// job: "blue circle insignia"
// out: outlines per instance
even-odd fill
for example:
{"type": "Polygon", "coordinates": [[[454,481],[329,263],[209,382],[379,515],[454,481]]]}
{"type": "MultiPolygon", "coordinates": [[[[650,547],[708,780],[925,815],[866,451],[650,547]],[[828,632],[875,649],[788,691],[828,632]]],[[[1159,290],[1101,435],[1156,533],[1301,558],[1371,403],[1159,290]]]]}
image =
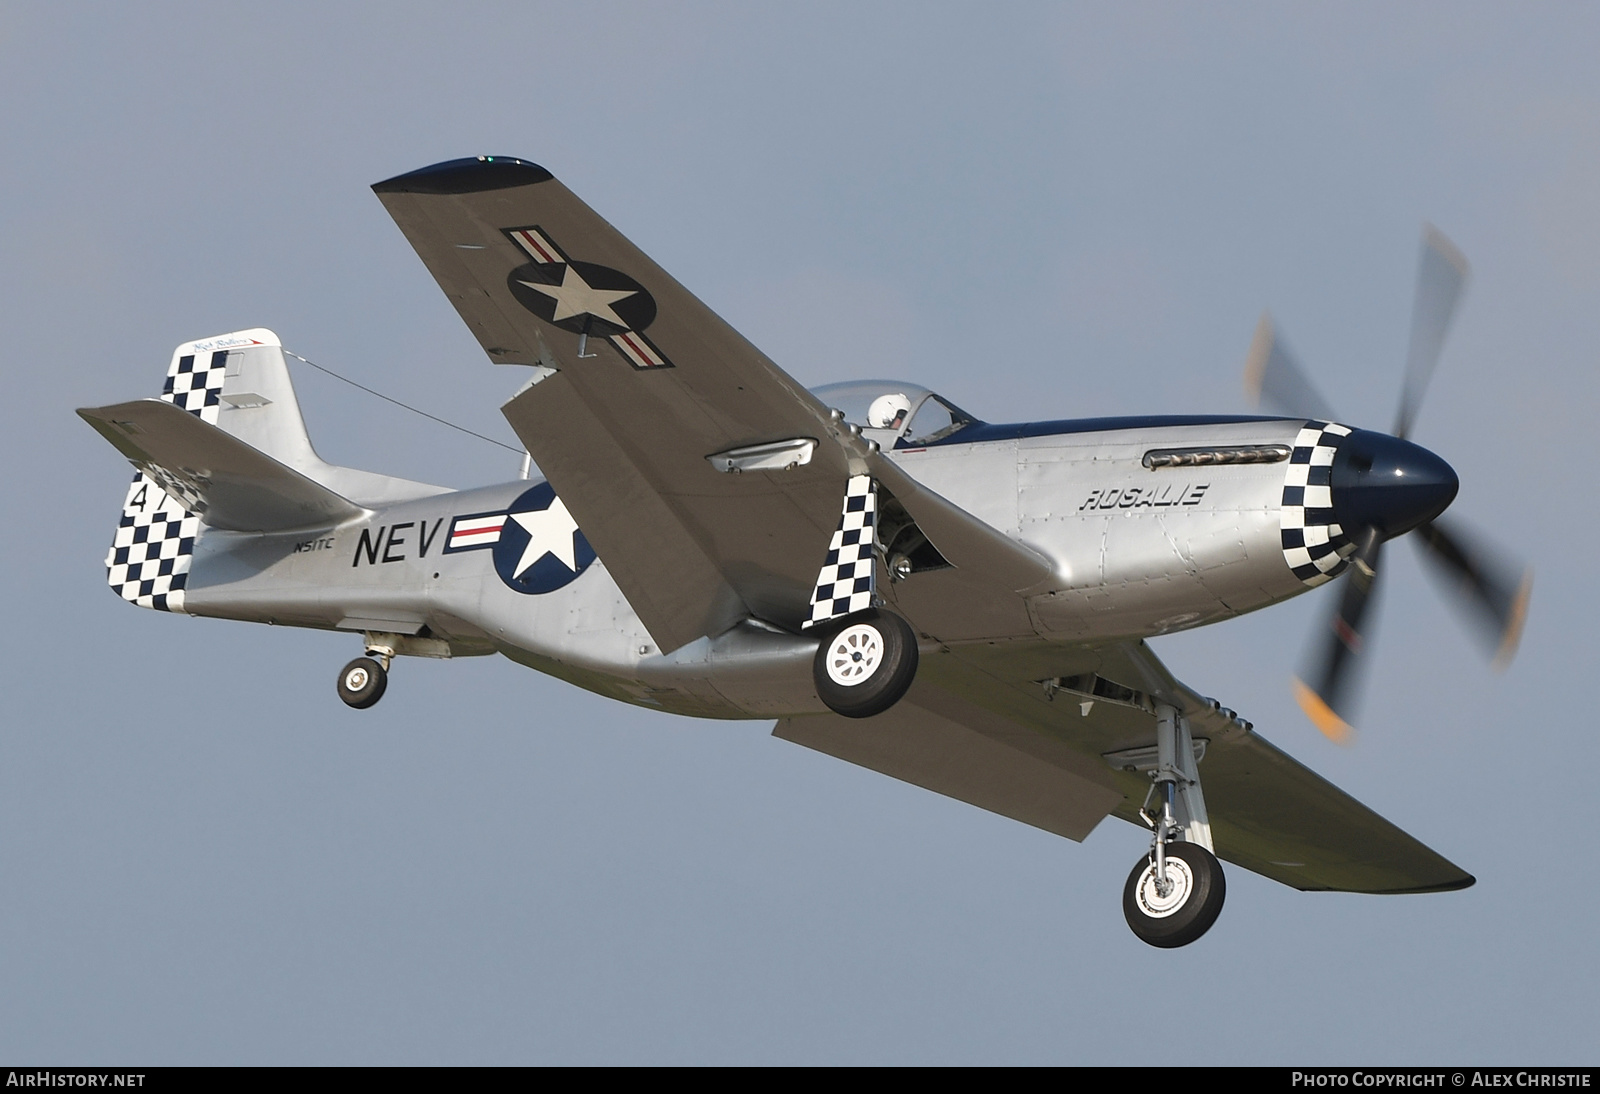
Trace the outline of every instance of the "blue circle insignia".
{"type": "Polygon", "coordinates": [[[505,523],[492,552],[495,569],[504,583],[514,591],[525,594],[543,594],[562,588],[577,578],[597,557],[549,483],[540,483],[521,494],[509,507],[505,523]]]}

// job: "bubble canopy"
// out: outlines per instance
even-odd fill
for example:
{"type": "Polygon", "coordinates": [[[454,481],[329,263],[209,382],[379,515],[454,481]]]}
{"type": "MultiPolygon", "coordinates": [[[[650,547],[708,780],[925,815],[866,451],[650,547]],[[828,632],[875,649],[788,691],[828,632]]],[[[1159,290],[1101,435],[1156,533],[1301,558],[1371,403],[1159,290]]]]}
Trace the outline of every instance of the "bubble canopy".
{"type": "Polygon", "coordinates": [[[867,430],[894,433],[896,447],[914,447],[934,443],[977,421],[972,416],[925,387],[908,382],[889,380],[863,380],[831,384],[812,389],[812,393],[827,406],[842,411],[846,420],[867,430]],[[899,417],[901,424],[896,428],[889,419],[907,405],[910,410],[899,417]]]}

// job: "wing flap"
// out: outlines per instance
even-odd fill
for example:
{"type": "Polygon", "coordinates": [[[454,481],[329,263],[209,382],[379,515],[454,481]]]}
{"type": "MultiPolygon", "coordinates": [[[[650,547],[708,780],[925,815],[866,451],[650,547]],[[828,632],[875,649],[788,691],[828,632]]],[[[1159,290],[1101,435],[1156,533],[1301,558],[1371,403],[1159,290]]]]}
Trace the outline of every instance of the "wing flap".
{"type": "Polygon", "coordinates": [[[720,634],[747,614],[742,598],[725,578],[706,548],[667,504],[624,447],[607,444],[560,443],[567,438],[603,436],[604,431],[564,372],[557,372],[519,394],[502,408],[508,422],[538,460],[539,465],[661,650],[670,651],[705,634],[720,634]]]}
{"type": "Polygon", "coordinates": [[[162,399],[146,399],[98,408],[79,409],[77,413],[150,478],[210,526],[226,530],[268,532],[325,527],[368,514],[366,510],[196,416],[162,399]]]}
{"type": "Polygon", "coordinates": [[[1077,751],[973,705],[935,685],[919,680],[905,698],[886,712],[864,720],[822,715],[781,719],[772,734],[900,780],[1079,842],[1123,799],[1108,777],[1077,751]]]}

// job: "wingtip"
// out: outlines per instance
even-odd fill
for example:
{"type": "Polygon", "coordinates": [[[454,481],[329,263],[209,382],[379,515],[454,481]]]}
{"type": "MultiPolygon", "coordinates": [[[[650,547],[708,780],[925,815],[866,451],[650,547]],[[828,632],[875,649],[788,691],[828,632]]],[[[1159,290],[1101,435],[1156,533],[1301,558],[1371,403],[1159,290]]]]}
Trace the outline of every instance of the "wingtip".
{"type": "Polygon", "coordinates": [[[461,194],[503,189],[543,182],[553,178],[551,173],[539,165],[514,157],[485,155],[440,162],[373,184],[372,189],[377,193],[461,194]]]}
{"type": "Polygon", "coordinates": [[[1352,745],[1355,735],[1354,728],[1340,717],[1320,696],[1297,677],[1292,683],[1297,702],[1318,730],[1335,743],[1345,746],[1352,745]]]}
{"type": "Polygon", "coordinates": [[[1504,631],[1493,662],[1495,669],[1504,671],[1514,658],[1520,643],[1531,595],[1532,573],[1531,569],[1524,573],[1516,595],[1513,600],[1504,631]]]}

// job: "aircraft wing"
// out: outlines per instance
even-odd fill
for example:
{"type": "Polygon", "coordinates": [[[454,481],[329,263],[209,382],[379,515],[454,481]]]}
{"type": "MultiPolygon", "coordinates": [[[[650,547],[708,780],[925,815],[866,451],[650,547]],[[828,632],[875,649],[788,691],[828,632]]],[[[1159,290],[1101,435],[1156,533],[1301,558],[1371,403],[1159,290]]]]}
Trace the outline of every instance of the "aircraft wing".
{"type": "Polygon", "coordinates": [[[821,714],[778,721],[774,735],[1077,841],[1110,813],[1135,822],[1149,784],[1143,750],[1154,750],[1153,699],[1182,708],[1195,738],[1206,746],[1198,768],[1218,857],[1298,889],[1388,893],[1448,890],[1472,885],[1473,877],[1264,740],[1234,717],[1176,681],[1143,642],[1069,654],[1061,661],[1016,664],[1018,655],[1000,648],[960,649],[924,656],[914,688],[889,712],[862,721],[821,714]]]}
{"type": "MultiPolygon", "coordinates": [[[[915,495],[915,485],[830,415],[827,408],[542,168],[520,160],[487,157],[444,163],[379,183],[373,188],[493,362],[536,366],[534,380],[502,409],[661,648],[667,651],[751,615],[793,630],[802,623],[850,475],[869,473],[915,495]],[[712,456],[788,442],[787,456],[771,467],[731,473],[712,456]]],[[[1027,622],[1017,590],[1049,577],[1044,561],[928,491],[905,503],[947,560],[964,573],[947,605],[969,598],[974,607],[1010,593],[1016,618],[1027,622]]],[[[940,637],[968,637],[942,623],[940,637]]]]}

